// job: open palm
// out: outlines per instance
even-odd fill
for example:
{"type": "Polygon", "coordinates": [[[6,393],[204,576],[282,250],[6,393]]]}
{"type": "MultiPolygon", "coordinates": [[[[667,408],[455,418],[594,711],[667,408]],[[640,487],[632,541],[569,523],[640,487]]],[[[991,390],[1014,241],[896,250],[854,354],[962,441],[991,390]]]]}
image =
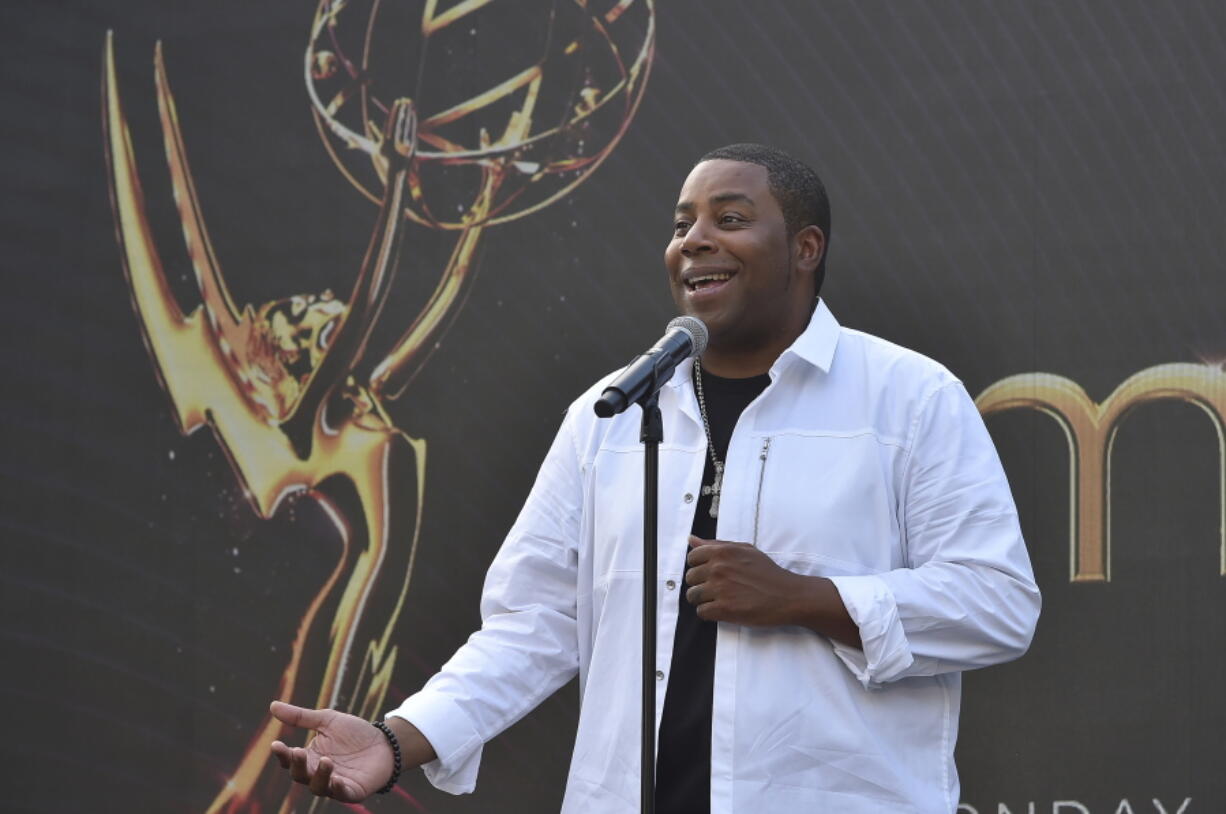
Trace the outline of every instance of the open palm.
{"type": "Polygon", "coordinates": [[[359,802],[372,794],[384,785],[393,772],[393,753],[383,733],[363,719],[346,713],[325,709],[313,710],[274,701],[270,708],[272,716],[287,724],[313,730],[316,734],[306,747],[291,747],[278,740],[270,748],[283,767],[289,769],[294,780],[307,785],[314,794],[331,797],[344,802],[359,802]]]}

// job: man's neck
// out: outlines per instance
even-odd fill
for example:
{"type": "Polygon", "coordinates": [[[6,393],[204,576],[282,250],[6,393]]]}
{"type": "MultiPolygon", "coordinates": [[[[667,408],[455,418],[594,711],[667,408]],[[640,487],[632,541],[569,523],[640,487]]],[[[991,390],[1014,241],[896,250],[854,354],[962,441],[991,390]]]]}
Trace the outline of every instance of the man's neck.
{"type": "Polygon", "coordinates": [[[807,329],[818,306],[816,298],[811,305],[806,303],[802,310],[798,308],[785,318],[775,333],[754,338],[746,337],[711,336],[709,343],[702,355],[702,367],[712,374],[725,378],[748,378],[768,373],[776,361],[807,329]]]}
{"type": "Polygon", "coordinates": [[[716,376],[732,379],[749,378],[767,373],[782,351],[772,350],[768,353],[749,354],[743,353],[723,353],[709,347],[703,353],[701,363],[704,370],[716,376]]]}

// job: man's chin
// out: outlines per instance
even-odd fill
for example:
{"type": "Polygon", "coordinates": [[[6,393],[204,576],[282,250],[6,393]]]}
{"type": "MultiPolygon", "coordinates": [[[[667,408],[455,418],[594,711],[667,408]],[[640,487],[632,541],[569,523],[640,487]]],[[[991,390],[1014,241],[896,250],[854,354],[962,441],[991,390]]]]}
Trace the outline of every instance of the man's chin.
{"type": "Polygon", "coordinates": [[[688,297],[676,302],[680,314],[693,317],[702,321],[709,331],[713,330],[713,326],[725,322],[723,310],[714,303],[696,303],[688,297]]]}
{"type": "Polygon", "coordinates": [[[735,331],[726,319],[722,319],[720,314],[702,313],[691,315],[703,322],[708,332],[708,342],[707,347],[711,350],[724,349],[728,347],[735,347],[738,341],[735,331]]]}

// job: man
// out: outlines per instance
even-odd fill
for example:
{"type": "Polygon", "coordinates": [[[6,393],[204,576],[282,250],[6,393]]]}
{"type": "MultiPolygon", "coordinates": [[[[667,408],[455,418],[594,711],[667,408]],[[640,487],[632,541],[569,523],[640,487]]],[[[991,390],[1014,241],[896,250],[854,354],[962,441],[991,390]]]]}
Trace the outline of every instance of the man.
{"type": "MultiPolygon", "coordinates": [[[[665,432],[660,465],[660,535],[657,679],[662,682],[656,803],[664,812],[953,812],[960,791],[953,761],[962,670],[1014,659],[1029,646],[1040,604],[1006,479],[980,417],[961,383],[934,361],[839,325],[818,297],[830,227],[825,191],[813,171],[775,149],[737,144],[703,156],[682,187],[665,259],[677,308],[706,322],[711,341],[698,364],[683,363],[659,394],[665,432]]],[[[482,603],[483,626],[424,688],[386,718],[407,766],[423,764],[432,783],[455,793],[473,789],[482,745],[579,672],[582,707],[563,811],[632,812],[638,807],[638,613],[641,584],[641,454],[637,410],[603,421],[590,410],[602,381],[572,405],[519,518],[488,573],[482,603]]],[[[361,799],[387,782],[394,765],[388,738],[358,717],[273,704],[277,718],[318,731],[306,750],[275,743],[272,751],[300,783],[343,800],[361,799]]]]}

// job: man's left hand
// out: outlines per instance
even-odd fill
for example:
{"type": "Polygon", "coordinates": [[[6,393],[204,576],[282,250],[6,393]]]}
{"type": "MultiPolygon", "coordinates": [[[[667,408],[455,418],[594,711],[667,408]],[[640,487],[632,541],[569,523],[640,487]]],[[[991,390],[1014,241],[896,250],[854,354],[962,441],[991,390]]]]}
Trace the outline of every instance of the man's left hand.
{"type": "Polygon", "coordinates": [[[760,626],[794,624],[789,599],[802,590],[802,577],[777,565],[769,556],[750,544],[703,539],[690,535],[691,549],[688,554],[685,580],[689,587],[685,598],[694,605],[699,619],[760,626]]]}
{"type": "Polygon", "coordinates": [[[823,577],[801,575],[782,568],[763,552],[750,544],[703,539],[691,535],[685,578],[687,585],[686,599],[696,607],[696,614],[702,620],[759,626],[802,625],[824,635],[858,647],[860,643],[859,630],[850,617],[833,582],[823,577]]]}

